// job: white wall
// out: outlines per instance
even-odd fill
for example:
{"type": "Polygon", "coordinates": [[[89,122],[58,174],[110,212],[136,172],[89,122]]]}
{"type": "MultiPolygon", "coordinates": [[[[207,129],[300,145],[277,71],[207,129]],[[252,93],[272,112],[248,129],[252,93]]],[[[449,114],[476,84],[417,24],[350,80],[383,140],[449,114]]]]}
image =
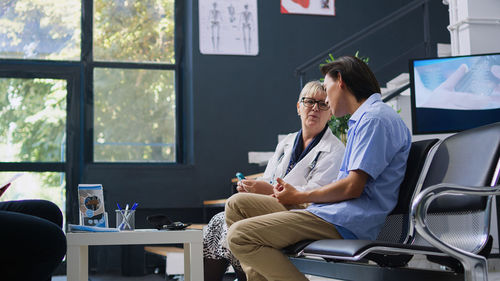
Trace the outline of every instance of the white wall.
{"type": "Polygon", "coordinates": [[[452,55],[462,55],[500,52],[500,1],[496,0],[444,0],[444,4],[449,4],[450,24],[448,28],[451,38],[452,55]]]}

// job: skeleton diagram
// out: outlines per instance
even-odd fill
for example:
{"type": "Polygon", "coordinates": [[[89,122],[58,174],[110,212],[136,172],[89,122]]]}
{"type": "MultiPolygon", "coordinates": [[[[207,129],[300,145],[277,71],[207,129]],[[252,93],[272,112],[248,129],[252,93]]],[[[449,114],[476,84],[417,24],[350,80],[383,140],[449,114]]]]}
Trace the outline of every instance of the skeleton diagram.
{"type": "Polygon", "coordinates": [[[227,7],[228,11],[228,12],[230,16],[230,22],[232,23],[236,20],[235,13],[235,9],[233,5],[231,4],[227,7]]]}
{"type": "Polygon", "coordinates": [[[217,2],[213,2],[213,7],[209,12],[209,18],[211,29],[211,36],[212,46],[214,51],[218,51],[219,49],[219,43],[220,39],[219,35],[220,29],[220,23],[222,20],[221,13],[217,8],[217,2]]]}
{"type": "Polygon", "coordinates": [[[240,17],[240,23],[242,28],[243,36],[243,40],[245,51],[246,53],[250,53],[251,41],[251,33],[253,21],[252,14],[248,9],[248,4],[245,4],[244,7],[245,8],[243,12],[241,12],[240,17]]]}

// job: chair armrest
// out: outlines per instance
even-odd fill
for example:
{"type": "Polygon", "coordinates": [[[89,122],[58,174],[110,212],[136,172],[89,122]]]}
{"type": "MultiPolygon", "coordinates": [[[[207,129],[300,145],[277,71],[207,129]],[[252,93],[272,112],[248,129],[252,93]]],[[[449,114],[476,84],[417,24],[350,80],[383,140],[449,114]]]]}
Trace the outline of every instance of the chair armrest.
{"type": "MultiPolygon", "coordinates": [[[[470,195],[485,196],[500,195],[500,186],[490,187],[469,187],[452,184],[439,184],[427,188],[416,197],[412,204],[410,214],[410,220],[414,223],[416,231],[429,243],[443,252],[459,260],[464,266],[466,273],[470,278],[465,280],[483,280],[481,279],[476,279],[472,271],[479,272],[483,272],[482,276],[487,276],[487,268],[486,259],[483,257],[456,247],[438,238],[429,228],[426,220],[429,207],[433,200],[444,195],[470,195]]],[[[485,233],[484,239],[488,239],[488,233],[485,233]]]]}

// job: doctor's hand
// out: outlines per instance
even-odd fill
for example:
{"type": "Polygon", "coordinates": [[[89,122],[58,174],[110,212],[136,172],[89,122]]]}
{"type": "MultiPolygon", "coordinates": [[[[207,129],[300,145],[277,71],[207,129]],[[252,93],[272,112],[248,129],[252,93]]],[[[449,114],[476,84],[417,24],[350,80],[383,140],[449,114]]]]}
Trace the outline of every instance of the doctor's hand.
{"type": "Polygon", "coordinates": [[[274,187],[274,191],[272,195],[272,197],[273,197],[277,198],[280,203],[284,205],[289,205],[306,203],[305,200],[305,193],[299,191],[291,185],[282,180],[281,178],[277,178],[277,182],[279,182],[274,187]]]}
{"type": "Polygon", "coordinates": [[[268,195],[273,193],[273,186],[267,182],[265,181],[244,179],[237,182],[237,188],[238,192],[245,192],[263,194],[268,195]]]}

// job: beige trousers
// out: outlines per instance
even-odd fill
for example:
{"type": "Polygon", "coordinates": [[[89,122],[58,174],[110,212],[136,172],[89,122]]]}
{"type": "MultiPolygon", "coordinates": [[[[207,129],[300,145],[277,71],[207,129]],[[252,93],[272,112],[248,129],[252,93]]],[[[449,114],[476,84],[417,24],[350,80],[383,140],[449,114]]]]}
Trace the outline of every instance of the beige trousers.
{"type": "Polygon", "coordinates": [[[323,239],[342,239],[333,225],[314,215],[304,210],[294,210],[290,211],[271,196],[247,193],[237,193],[228,199],[225,209],[226,221],[229,228],[227,238],[228,245],[231,251],[240,261],[249,281],[265,280],[280,281],[308,280],[290,261],[287,256],[282,253],[280,249],[306,239],[318,240],[323,239]]]}

